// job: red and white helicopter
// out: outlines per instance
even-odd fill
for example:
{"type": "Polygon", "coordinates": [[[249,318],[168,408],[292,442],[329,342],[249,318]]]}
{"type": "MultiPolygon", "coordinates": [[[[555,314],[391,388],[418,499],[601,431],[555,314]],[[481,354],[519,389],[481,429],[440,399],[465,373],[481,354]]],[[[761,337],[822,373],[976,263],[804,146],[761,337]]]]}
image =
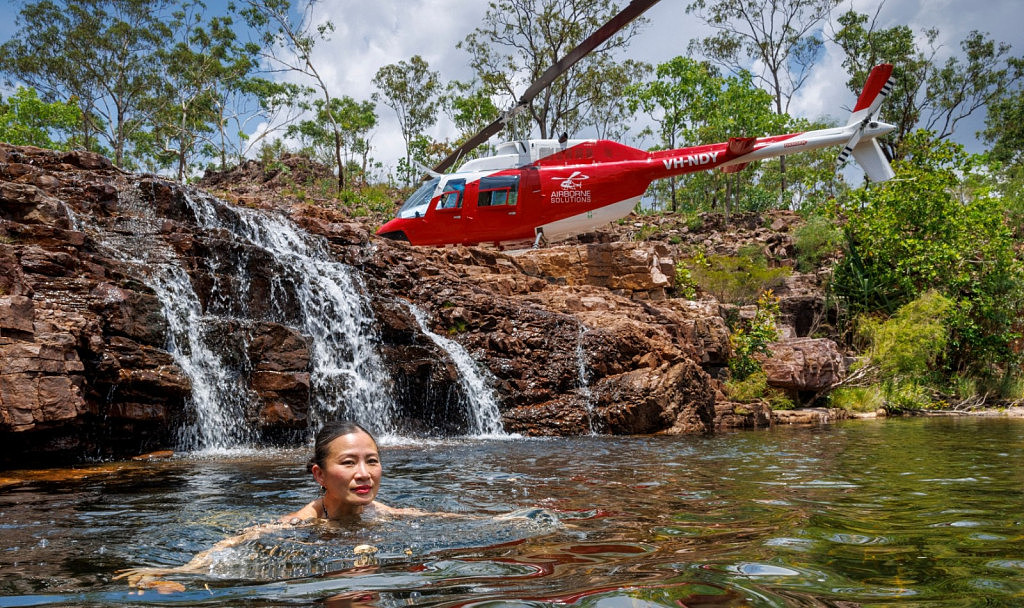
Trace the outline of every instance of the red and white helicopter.
{"type": "Polygon", "coordinates": [[[554,139],[514,141],[498,145],[493,155],[465,162],[455,173],[441,174],[466,152],[478,146],[503,127],[511,114],[525,107],[552,80],[659,0],[634,0],[623,11],[551,68],[521,96],[517,106],[475,136],[429,173],[433,176],[409,197],[395,217],[378,229],[377,235],[420,245],[467,245],[490,243],[500,246],[519,246],[560,239],[586,232],[629,215],[653,180],[706,170],[739,171],[750,162],[820,148],[846,144],[837,161],[837,168],[852,154],[872,182],[885,181],[895,176],[876,138],[895,130],[895,126],[877,121],[879,107],[891,88],[892,64],[874,66],[846,126],[760,138],[737,137],[725,142],[650,153],[608,140],[554,139]]]}

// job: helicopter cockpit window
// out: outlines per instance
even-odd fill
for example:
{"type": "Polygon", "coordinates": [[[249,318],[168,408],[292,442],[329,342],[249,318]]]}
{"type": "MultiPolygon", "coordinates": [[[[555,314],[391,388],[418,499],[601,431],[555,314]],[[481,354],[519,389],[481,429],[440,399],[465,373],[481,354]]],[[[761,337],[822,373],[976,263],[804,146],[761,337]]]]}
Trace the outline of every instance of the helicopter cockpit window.
{"type": "Polygon", "coordinates": [[[463,196],[465,188],[465,179],[456,179],[448,182],[444,185],[442,194],[438,206],[439,209],[453,209],[462,207],[463,196]]]}
{"type": "Polygon", "coordinates": [[[434,192],[439,182],[439,178],[434,178],[424,183],[408,198],[399,211],[397,217],[404,218],[421,217],[425,215],[428,206],[434,192]]]}
{"type": "Polygon", "coordinates": [[[478,198],[477,203],[478,207],[509,206],[514,206],[517,202],[519,176],[498,176],[481,178],[478,189],[478,198]]]}

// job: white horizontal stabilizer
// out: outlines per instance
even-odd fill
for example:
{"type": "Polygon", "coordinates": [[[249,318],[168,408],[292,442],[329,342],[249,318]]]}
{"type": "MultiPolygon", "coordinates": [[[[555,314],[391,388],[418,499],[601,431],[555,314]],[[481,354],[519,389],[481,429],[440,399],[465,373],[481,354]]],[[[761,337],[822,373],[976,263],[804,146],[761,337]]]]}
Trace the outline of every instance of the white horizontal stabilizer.
{"type": "Polygon", "coordinates": [[[882,182],[893,178],[895,174],[876,139],[863,140],[853,148],[852,153],[856,161],[862,168],[872,182],[882,182]]]}

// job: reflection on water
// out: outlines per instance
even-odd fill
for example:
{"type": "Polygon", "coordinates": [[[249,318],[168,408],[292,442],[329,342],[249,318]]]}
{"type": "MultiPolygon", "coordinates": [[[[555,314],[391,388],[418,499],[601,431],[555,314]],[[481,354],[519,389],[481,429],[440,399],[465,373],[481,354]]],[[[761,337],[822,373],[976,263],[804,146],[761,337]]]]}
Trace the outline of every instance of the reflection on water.
{"type": "Polygon", "coordinates": [[[0,475],[0,510],[0,606],[63,605],[284,606],[537,606],[1011,606],[1024,605],[1024,421],[979,419],[915,419],[848,423],[817,429],[782,428],[704,438],[680,437],[476,440],[399,444],[384,448],[386,477],[380,499],[392,505],[458,513],[462,518],[423,517],[279,530],[220,554],[208,573],[167,576],[187,588],[182,592],[137,591],[111,578],[117,570],[139,566],[177,566],[221,539],[309,502],[316,489],[303,468],[304,452],[269,450],[245,454],[180,458],[163,462],[107,464],[76,471],[0,475]],[[378,547],[375,564],[357,566],[352,548],[363,543],[378,547]]]}

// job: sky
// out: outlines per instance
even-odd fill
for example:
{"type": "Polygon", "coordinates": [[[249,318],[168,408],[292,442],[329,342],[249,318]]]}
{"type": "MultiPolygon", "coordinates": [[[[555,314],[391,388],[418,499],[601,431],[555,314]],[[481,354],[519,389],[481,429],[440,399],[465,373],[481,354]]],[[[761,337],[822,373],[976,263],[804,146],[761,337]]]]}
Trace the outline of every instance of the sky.
{"type": "MultiPolygon", "coordinates": [[[[334,37],[317,50],[317,59],[331,66],[330,75],[338,93],[365,100],[375,91],[370,81],[379,67],[421,55],[444,80],[468,80],[472,76],[466,52],[454,46],[478,26],[487,10],[487,2],[477,0],[323,0],[318,17],[331,20],[337,27],[334,37]]],[[[939,28],[940,57],[959,50],[959,42],[973,29],[988,33],[996,40],[1013,44],[1012,54],[1024,56],[1024,0],[887,0],[879,16],[879,25],[883,28],[905,23],[918,33],[929,27],[939,28]]],[[[646,12],[648,23],[630,45],[627,56],[656,65],[686,52],[690,40],[713,33],[698,18],[685,12],[686,0],[663,0],[646,12]]],[[[844,118],[856,99],[845,86],[847,79],[838,50],[829,47],[805,86],[791,104],[791,114],[811,119],[826,117],[844,118]]],[[[377,110],[382,122],[372,140],[376,157],[381,160],[401,157],[404,146],[392,109],[382,106],[377,110]]],[[[983,149],[974,134],[984,127],[981,113],[974,122],[960,128],[956,138],[973,152],[983,149]]],[[[842,3],[834,16],[851,9],[873,14],[878,5],[877,0],[854,0],[842,3]]],[[[442,120],[430,135],[439,138],[454,136],[453,129],[442,120]]]]}
{"type": "MultiPolygon", "coordinates": [[[[320,0],[313,18],[317,21],[330,20],[336,28],[329,41],[318,43],[313,57],[335,95],[346,95],[358,100],[368,100],[375,90],[371,80],[380,67],[421,55],[445,82],[455,79],[466,81],[472,77],[467,53],[455,46],[480,24],[489,4],[483,0],[320,0]]],[[[940,57],[958,50],[959,43],[971,29],[989,33],[994,40],[1011,43],[1013,55],[1024,56],[1024,0],[886,0],[879,17],[880,28],[906,24],[919,33],[929,26],[940,29],[940,57]]],[[[688,0],[662,0],[646,12],[648,23],[631,43],[626,56],[655,65],[686,53],[690,40],[713,33],[697,17],[684,12],[688,0]]],[[[807,118],[844,118],[855,100],[845,85],[847,77],[841,66],[841,54],[829,46],[805,86],[791,104],[790,114],[807,118]]],[[[373,157],[390,165],[404,154],[404,143],[393,111],[382,104],[377,108],[381,123],[372,138],[373,157]]],[[[974,134],[983,127],[984,116],[981,112],[971,123],[960,127],[955,138],[974,152],[983,149],[974,134]]],[[[852,8],[873,15],[879,0],[845,0],[833,16],[852,8]]],[[[442,115],[430,135],[439,139],[455,136],[454,130],[442,115]]],[[[13,34],[13,19],[0,19],[0,39],[6,39],[13,34]]],[[[13,14],[22,0],[6,0],[13,14]]],[[[208,0],[212,10],[226,0],[208,0]]],[[[653,142],[625,141],[635,146],[653,142]]],[[[587,137],[593,134],[582,133],[573,135],[587,137]]],[[[292,0],[297,5],[304,4],[303,0],[292,0]]]]}

